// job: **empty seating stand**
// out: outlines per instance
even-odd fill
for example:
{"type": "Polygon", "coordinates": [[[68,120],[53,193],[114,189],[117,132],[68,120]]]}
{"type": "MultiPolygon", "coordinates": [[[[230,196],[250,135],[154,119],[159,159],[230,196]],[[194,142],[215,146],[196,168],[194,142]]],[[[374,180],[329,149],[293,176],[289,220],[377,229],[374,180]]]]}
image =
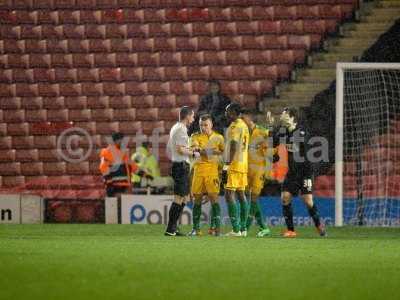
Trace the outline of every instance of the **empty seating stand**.
{"type": "MultiPolygon", "coordinates": [[[[177,117],[177,107],[184,105],[196,106],[206,90],[205,81],[212,78],[220,80],[225,93],[248,107],[255,107],[261,96],[272,91],[275,85],[289,78],[293,68],[304,63],[309,51],[318,50],[324,37],[336,31],[339,24],[350,18],[357,7],[358,0],[266,0],[198,0],[194,1],[172,0],[145,0],[141,1],[103,0],[82,1],[78,0],[8,0],[0,2],[0,183],[3,188],[37,188],[45,195],[62,195],[50,191],[58,184],[52,184],[50,189],[45,185],[58,180],[60,189],[68,190],[74,178],[87,177],[92,193],[67,192],[63,194],[72,197],[98,197],[102,191],[102,183],[97,170],[98,149],[106,145],[105,138],[117,129],[132,137],[138,132],[148,135],[156,130],[165,136],[177,117]],[[57,139],[63,130],[76,126],[85,129],[92,137],[94,149],[86,161],[77,166],[64,161],[57,151],[57,139]]],[[[161,161],[162,173],[167,174],[168,160],[161,161]]],[[[74,185],[74,189],[79,191],[79,185],[74,185]]],[[[89,145],[82,143],[83,149],[89,145]]]]}

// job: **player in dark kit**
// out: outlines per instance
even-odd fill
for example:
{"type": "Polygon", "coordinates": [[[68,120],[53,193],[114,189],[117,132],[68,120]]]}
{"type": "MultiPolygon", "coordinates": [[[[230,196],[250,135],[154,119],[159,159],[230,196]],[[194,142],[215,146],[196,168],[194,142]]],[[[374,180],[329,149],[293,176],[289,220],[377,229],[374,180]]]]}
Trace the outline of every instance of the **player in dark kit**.
{"type": "Polygon", "coordinates": [[[307,141],[306,130],[298,124],[298,116],[296,108],[286,108],[282,113],[280,117],[280,122],[281,126],[274,131],[274,147],[280,144],[285,144],[288,153],[287,157],[288,161],[288,172],[284,181],[282,184],[281,197],[284,218],[288,229],[283,234],[284,237],[292,238],[298,236],[294,229],[293,218],[292,197],[297,196],[300,191],[301,197],[307,207],[309,213],[321,237],[326,235],[325,225],[321,222],[317,207],[313,202],[313,171],[311,163],[308,159],[307,154],[307,141]]]}

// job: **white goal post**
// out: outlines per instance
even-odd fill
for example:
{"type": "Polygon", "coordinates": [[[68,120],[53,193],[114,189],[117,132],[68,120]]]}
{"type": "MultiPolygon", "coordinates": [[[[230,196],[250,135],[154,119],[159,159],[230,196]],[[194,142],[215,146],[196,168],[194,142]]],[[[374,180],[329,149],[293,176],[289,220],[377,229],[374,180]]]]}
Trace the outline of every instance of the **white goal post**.
{"type": "MultiPolygon", "coordinates": [[[[354,219],[357,210],[361,207],[363,216],[367,220],[372,217],[380,220],[377,225],[385,225],[387,218],[390,226],[400,212],[400,207],[393,208],[399,201],[390,203],[392,175],[398,175],[394,170],[392,159],[389,155],[391,144],[397,142],[388,139],[396,133],[394,127],[399,128],[400,119],[393,119],[392,109],[396,112],[400,102],[398,97],[400,89],[400,63],[337,63],[336,72],[336,108],[335,143],[335,226],[342,226],[346,224],[355,224],[348,220],[354,219]],[[354,201],[344,200],[346,194],[355,196],[354,201]],[[370,199],[383,199],[374,202],[370,199]],[[342,180],[346,179],[345,186],[342,180]],[[352,176],[346,176],[352,172],[352,176]],[[349,170],[354,167],[353,171],[349,170]]],[[[376,225],[367,222],[366,225],[376,225]]]]}

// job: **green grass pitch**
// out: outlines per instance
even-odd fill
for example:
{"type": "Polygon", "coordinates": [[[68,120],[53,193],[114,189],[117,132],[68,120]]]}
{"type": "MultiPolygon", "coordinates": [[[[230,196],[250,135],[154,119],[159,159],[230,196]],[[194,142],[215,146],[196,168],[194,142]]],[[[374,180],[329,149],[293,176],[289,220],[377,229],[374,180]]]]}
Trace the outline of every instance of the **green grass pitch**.
{"type": "Polygon", "coordinates": [[[400,285],[400,228],[328,228],[329,238],[319,238],[313,228],[298,228],[300,237],[288,240],[279,237],[280,228],[273,228],[273,236],[268,238],[255,238],[253,231],[248,238],[208,237],[181,237],[169,238],[162,235],[163,227],[156,225],[0,225],[0,299],[131,299],[183,299],[187,300],[202,299],[322,299],[399,299],[400,285]]]}

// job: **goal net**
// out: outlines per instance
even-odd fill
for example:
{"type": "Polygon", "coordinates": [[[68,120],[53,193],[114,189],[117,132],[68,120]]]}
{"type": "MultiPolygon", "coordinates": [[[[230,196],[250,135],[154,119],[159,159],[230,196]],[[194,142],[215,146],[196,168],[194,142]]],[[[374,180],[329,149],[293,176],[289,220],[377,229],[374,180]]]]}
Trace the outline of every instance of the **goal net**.
{"type": "Polygon", "coordinates": [[[344,224],[351,225],[384,226],[400,226],[400,64],[387,63],[337,63],[336,109],[335,180],[335,225],[340,227],[344,224]]]}

